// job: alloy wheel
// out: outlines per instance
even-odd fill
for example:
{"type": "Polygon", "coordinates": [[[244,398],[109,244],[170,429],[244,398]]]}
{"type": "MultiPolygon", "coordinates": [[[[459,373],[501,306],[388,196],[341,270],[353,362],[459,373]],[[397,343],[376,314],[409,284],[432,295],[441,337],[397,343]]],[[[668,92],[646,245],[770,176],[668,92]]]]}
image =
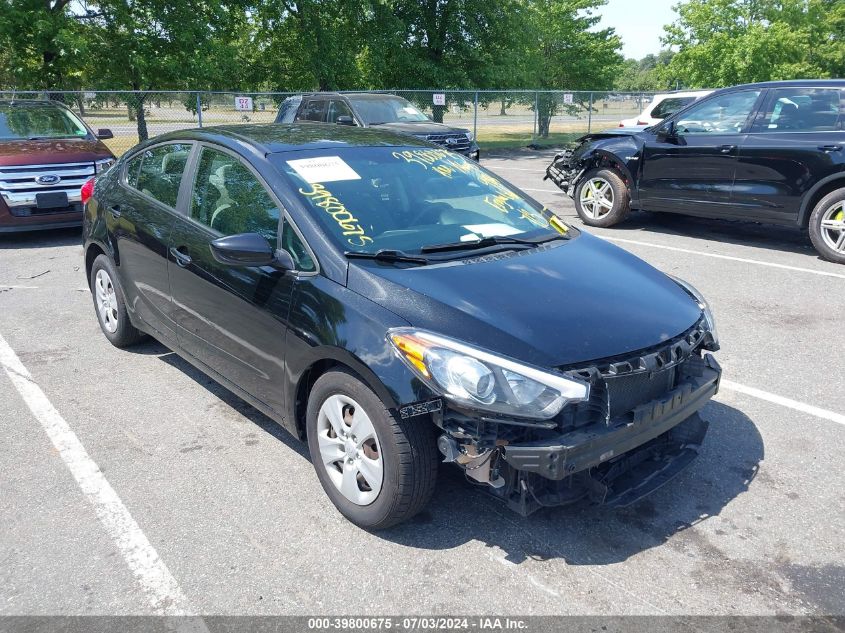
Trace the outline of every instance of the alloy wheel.
{"type": "Polygon", "coordinates": [[[375,429],[370,418],[361,406],[351,398],[342,394],[334,394],[324,401],[317,415],[317,435],[321,460],[332,482],[346,499],[357,505],[368,505],[376,499],[382,487],[384,475],[384,462],[381,449],[375,429]]]}
{"type": "Polygon", "coordinates": [[[103,326],[108,332],[113,333],[118,329],[118,304],[113,283],[109,275],[105,269],[99,269],[95,276],[95,296],[97,309],[103,326]]]}
{"type": "Polygon", "coordinates": [[[820,233],[826,245],[838,253],[845,253],[845,201],[839,200],[829,207],[822,216],[820,226],[820,233]]]}
{"type": "Polygon", "coordinates": [[[593,219],[599,219],[611,212],[614,203],[613,194],[613,190],[610,183],[602,178],[592,178],[581,188],[580,197],[580,204],[582,209],[587,215],[593,219]]]}

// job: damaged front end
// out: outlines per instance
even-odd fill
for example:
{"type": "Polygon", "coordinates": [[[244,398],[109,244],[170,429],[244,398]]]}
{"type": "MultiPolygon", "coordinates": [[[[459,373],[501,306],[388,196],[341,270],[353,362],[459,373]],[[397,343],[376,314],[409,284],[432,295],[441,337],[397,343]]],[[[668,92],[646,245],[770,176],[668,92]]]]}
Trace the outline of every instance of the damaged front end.
{"type": "Polygon", "coordinates": [[[574,159],[575,153],[574,149],[569,149],[561,153],[556,154],[552,162],[547,168],[543,180],[551,180],[555,184],[563,191],[571,196],[578,182],[586,170],[586,166],[582,161],[574,159]]]}
{"type": "MultiPolygon", "coordinates": [[[[618,507],[630,504],[670,480],[697,456],[708,426],[697,413],[718,390],[721,370],[714,357],[705,352],[719,349],[712,326],[704,314],[696,324],[677,337],[646,350],[583,365],[559,367],[554,374],[584,389],[571,389],[564,404],[544,409],[553,416],[529,418],[490,410],[480,412],[446,393],[442,407],[427,412],[442,432],[437,444],[444,460],[462,468],[468,478],[488,486],[488,491],[524,516],[544,507],[564,505],[585,499],[618,507]]],[[[489,365],[496,389],[524,390],[524,381],[507,368],[489,365]]]]}

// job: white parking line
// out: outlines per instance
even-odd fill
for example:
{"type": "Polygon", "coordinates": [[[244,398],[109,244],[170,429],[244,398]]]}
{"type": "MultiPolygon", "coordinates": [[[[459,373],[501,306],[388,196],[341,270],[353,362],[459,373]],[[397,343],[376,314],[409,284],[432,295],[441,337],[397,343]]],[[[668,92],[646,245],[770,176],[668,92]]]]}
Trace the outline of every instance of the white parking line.
{"type": "MultiPolygon", "coordinates": [[[[188,602],[179,585],[128,510],[68,424],[54,407],[4,338],[0,334],[0,363],[16,389],[35,417],[40,422],[54,446],[81,489],[94,508],[101,523],[116,545],[158,615],[188,615],[188,602]]],[[[195,630],[204,630],[204,623],[195,621],[195,630]]]]}
{"type": "Polygon", "coordinates": [[[651,243],[634,240],[599,235],[593,234],[608,241],[654,248],[714,258],[775,268],[807,273],[836,278],[845,279],[845,274],[811,269],[751,259],[718,254],[651,243]]]}
{"type": "Polygon", "coordinates": [[[561,190],[540,189],[523,187],[518,187],[525,191],[540,192],[556,194],[561,195],[565,195],[561,190]]]}
{"type": "Polygon", "coordinates": [[[845,425],[845,415],[810,405],[748,386],[743,385],[723,378],[720,382],[721,387],[763,400],[788,408],[837,423],[841,425],[845,425]]]}

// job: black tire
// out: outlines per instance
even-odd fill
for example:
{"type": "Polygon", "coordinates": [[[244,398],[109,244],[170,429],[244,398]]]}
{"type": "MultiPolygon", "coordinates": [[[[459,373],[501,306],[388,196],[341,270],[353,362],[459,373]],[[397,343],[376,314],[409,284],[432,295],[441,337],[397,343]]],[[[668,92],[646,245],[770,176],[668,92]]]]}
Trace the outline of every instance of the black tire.
{"type": "Polygon", "coordinates": [[[585,225],[599,227],[609,227],[623,221],[627,216],[630,210],[630,198],[628,188],[620,174],[611,168],[604,167],[592,169],[586,172],[577,185],[574,197],[576,211],[585,225]],[[605,211],[594,211],[582,204],[582,192],[592,183],[599,180],[607,183],[612,194],[611,207],[605,211]]]}
{"type": "Polygon", "coordinates": [[[427,418],[422,416],[404,420],[394,417],[377,395],[347,370],[328,371],[316,381],[309,395],[306,418],[306,428],[311,459],[323,489],[337,509],[349,520],[364,529],[373,530],[384,529],[410,519],[428,503],[434,491],[437,476],[438,460],[434,426],[427,418]],[[383,466],[383,481],[376,498],[367,505],[359,505],[347,499],[331,479],[321,456],[318,438],[318,414],[324,402],[335,395],[351,398],[363,408],[372,423],[380,447],[383,466]]]}
{"type": "Polygon", "coordinates": [[[132,325],[126,309],[124,295],[114,265],[106,255],[101,254],[95,259],[91,268],[89,283],[95,310],[102,332],[113,345],[119,348],[124,348],[136,344],[144,338],[144,334],[132,325]],[[112,310],[114,330],[112,330],[105,320],[98,303],[97,277],[100,270],[107,275],[112,287],[114,299],[114,306],[112,310]]]}
{"type": "Polygon", "coordinates": [[[825,239],[824,231],[831,240],[845,239],[845,231],[837,232],[823,229],[821,222],[832,219],[838,221],[845,220],[845,188],[841,188],[831,192],[821,199],[815,207],[810,217],[808,228],[811,241],[818,253],[826,260],[837,263],[845,264],[845,244],[835,243],[831,246],[825,239]],[[839,245],[841,250],[834,249],[839,245]]]}

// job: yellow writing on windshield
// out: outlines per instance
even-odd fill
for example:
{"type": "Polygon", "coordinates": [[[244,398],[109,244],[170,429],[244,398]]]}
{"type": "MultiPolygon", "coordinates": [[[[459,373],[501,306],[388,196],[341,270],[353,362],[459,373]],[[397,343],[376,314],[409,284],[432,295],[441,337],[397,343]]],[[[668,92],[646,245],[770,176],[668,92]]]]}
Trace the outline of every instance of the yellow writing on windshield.
{"type": "Polygon", "coordinates": [[[299,193],[310,199],[313,204],[323,209],[336,221],[348,243],[357,247],[361,247],[373,242],[372,238],[366,235],[358,220],[324,185],[317,183],[311,183],[312,189],[308,191],[300,188],[299,193]]]}
{"type": "Polygon", "coordinates": [[[521,217],[538,226],[548,227],[548,223],[544,216],[533,209],[518,195],[507,187],[498,179],[482,172],[478,166],[469,160],[446,150],[436,149],[423,149],[419,150],[406,150],[392,152],[395,158],[419,165],[425,169],[429,169],[447,178],[451,179],[456,172],[471,176],[478,182],[493,190],[493,194],[485,195],[484,202],[502,213],[507,214],[511,211],[518,210],[521,217]]]}

